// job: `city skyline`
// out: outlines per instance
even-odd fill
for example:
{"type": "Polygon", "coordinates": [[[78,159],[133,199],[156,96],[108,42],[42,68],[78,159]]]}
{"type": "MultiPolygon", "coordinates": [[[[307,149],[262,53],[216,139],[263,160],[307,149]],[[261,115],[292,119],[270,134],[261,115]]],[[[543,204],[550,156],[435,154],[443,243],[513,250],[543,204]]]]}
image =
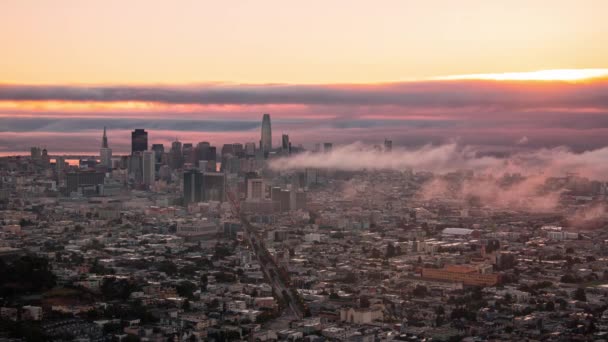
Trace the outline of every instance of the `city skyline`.
{"type": "Polygon", "coordinates": [[[151,87],[47,86],[0,86],[0,110],[3,120],[0,154],[7,155],[26,152],[31,145],[47,146],[52,141],[54,151],[92,153],[91,141],[97,138],[100,127],[107,126],[115,135],[114,150],[122,152],[129,146],[123,134],[138,126],[147,127],[153,132],[158,142],[169,143],[177,136],[184,140],[213,140],[220,144],[238,141],[259,141],[254,136],[260,127],[259,114],[268,112],[273,114],[274,131],[273,140],[280,141],[279,132],[291,132],[298,142],[306,146],[321,142],[330,135],[335,143],[350,143],[357,141],[376,143],[379,136],[391,136],[396,145],[414,146],[458,142],[464,145],[485,146],[506,149],[567,147],[577,151],[599,148],[608,145],[608,130],[605,119],[607,108],[603,95],[608,89],[608,80],[597,71],[586,73],[579,70],[574,73],[583,79],[573,79],[572,71],[562,73],[563,80],[548,80],[543,78],[561,73],[513,74],[509,79],[492,80],[476,75],[461,78],[372,85],[320,85],[316,86],[274,85],[245,86],[215,85],[179,87],[155,86],[151,87]],[[528,76],[539,80],[524,80],[528,76]]]}
{"type": "MultiPolygon", "coordinates": [[[[258,142],[259,114],[272,112],[274,133],[288,132],[295,141],[309,147],[331,136],[334,143],[376,143],[379,137],[390,136],[397,147],[452,143],[506,149],[565,147],[580,151],[608,146],[607,104],[601,99],[608,89],[608,49],[603,42],[608,26],[601,13],[608,12],[606,1],[586,0],[581,2],[538,0],[506,3],[468,0],[462,5],[447,1],[390,1],[375,7],[363,1],[312,2],[288,5],[275,1],[228,4],[183,0],[174,5],[160,1],[91,1],[85,5],[77,1],[61,0],[51,5],[45,2],[8,0],[0,14],[0,42],[6,47],[0,69],[0,155],[26,154],[31,145],[45,146],[62,153],[93,153],[97,149],[89,143],[98,138],[99,127],[107,126],[113,133],[113,150],[121,154],[129,148],[128,131],[145,126],[158,142],[169,144],[176,136],[185,141],[214,141],[218,144],[240,141],[258,142]]],[[[282,135],[273,134],[272,139],[279,142],[282,135]]]]}
{"type": "Polygon", "coordinates": [[[0,7],[0,261],[0,341],[253,341],[257,342],[606,341],[608,336],[608,29],[607,0],[383,0],[237,1],[179,0],[2,0],[0,7]]]}

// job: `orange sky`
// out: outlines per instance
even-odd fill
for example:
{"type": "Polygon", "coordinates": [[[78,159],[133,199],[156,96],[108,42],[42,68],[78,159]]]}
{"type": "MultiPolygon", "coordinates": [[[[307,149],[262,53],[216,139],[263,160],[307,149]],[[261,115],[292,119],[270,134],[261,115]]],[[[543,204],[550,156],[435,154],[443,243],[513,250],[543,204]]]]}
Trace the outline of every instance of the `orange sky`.
{"type": "Polygon", "coordinates": [[[602,0],[423,0],[312,0],[306,1],[260,0],[215,1],[199,0],[1,0],[0,13],[0,155],[26,151],[35,144],[57,151],[97,151],[102,128],[107,125],[111,142],[116,151],[129,151],[129,130],[143,126],[150,131],[151,141],[168,143],[176,137],[188,142],[211,141],[216,144],[259,140],[261,113],[272,113],[274,135],[289,133],[295,143],[311,144],[329,139],[337,143],[359,140],[375,143],[389,137],[398,145],[457,142],[465,144],[511,147],[528,147],[566,146],[580,150],[608,145],[608,66],[608,1],[602,0]]]}
{"type": "Polygon", "coordinates": [[[431,0],[423,1],[389,0],[378,2],[347,0],[277,1],[206,1],[106,0],[102,1],[60,0],[53,1],[3,0],[0,12],[0,83],[47,84],[84,83],[88,84],[197,83],[219,81],[243,83],[366,83],[428,78],[450,75],[578,68],[603,68],[608,60],[608,21],[608,0],[524,0],[502,1],[472,0],[431,0]]]}

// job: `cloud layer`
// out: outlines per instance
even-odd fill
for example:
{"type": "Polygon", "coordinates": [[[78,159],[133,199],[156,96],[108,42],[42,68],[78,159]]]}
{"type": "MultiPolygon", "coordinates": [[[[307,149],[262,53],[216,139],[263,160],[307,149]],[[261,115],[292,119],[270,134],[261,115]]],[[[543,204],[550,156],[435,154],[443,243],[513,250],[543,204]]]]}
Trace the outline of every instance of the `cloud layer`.
{"type": "Polygon", "coordinates": [[[395,148],[390,152],[379,150],[372,146],[361,143],[355,143],[336,147],[329,152],[318,153],[307,152],[271,160],[270,167],[276,170],[293,170],[311,168],[350,171],[373,170],[386,170],[403,171],[411,169],[418,171],[425,171],[442,174],[465,170],[471,170],[478,174],[489,174],[494,175],[506,173],[515,173],[529,176],[540,175],[544,177],[561,176],[572,173],[595,179],[608,181],[608,147],[579,153],[573,152],[566,148],[541,149],[528,151],[514,152],[506,156],[497,156],[489,155],[480,149],[469,146],[462,146],[455,143],[437,146],[429,145],[413,149],[395,148]]]}
{"type": "Polygon", "coordinates": [[[275,141],[279,141],[281,133],[288,133],[295,145],[302,144],[309,147],[316,143],[329,142],[347,144],[357,140],[369,143],[381,143],[384,138],[392,139],[395,145],[420,146],[427,144],[445,144],[456,140],[462,145],[482,146],[495,149],[528,149],[567,146],[576,152],[608,146],[608,79],[595,80],[575,83],[556,81],[503,81],[447,80],[359,85],[251,85],[213,84],[186,86],[79,86],[67,85],[37,86],[8,84],[0,85],[0,149],[1,153],[26,152],[32,144],[44,145],[52,151],[97,151],[100,130],[108,125],[110,142],[117,152],[129,150],[128,132],[136,127],[149,129],[151,142],[167,143],[176,138],[186,142],[211,141],[216,144],[231,143],[235,138],[257,142],[262,113],[271,113],[275,141]]]}
{"type": "MultiPolygon", "coordinates": [[[[546,212],[555,210],[559,206],[562,193],[569,190],[570,182],[579,182],[588,186],[588,179],[608,182],[608,147],[581,153],[576,153],[566,148],[540,149],[536,150],[513,152],[505,156],[492,156],[474,147],[451,144],[436,146],[429,145],[414,149],[397,148],[389,152],[361,143],[335,147],[330,152],[306,153],[271,160],[269,165],[271,169],[279,171],[303,170],[308,168],[347,171],[373,171],[382,170],[403,171],[407,170],[432,172],[435,176],[424,183],[417,195],[419,199],[427,201],[436,199],[456,201],[465,206],[475,206],[479,205],[500,209],[533,212],[546,212]],[[558,177],[568,181],[551,181],[558,177]]],[[[582,222],[603,217],[606,207],[595,205],[584,207],[571,216],[571,222],[582,222]]],[[[344,196],[354,196],[364,184],[347,184],[344,196]]]]}
{"type": "Polygon", "coordinates": [[[336,105],[376,106],[381,105],[401,106],[413,108],[422,107],[487,107],[518,108],[581,107],[607,108],[608,100],[605,95],[608,91],[608,80],[601,79],[586,83],[550,82],[495,81],[481,80],[427,81],[366,85],[239,85],[217,84],[194,86],[75,86],[60,85],[48,86],[18,85],[0,85],[0,100],[21,101],[50,101],[143,102],[178,104],[231,104],[250,105],[273,104],[336,105]]]}

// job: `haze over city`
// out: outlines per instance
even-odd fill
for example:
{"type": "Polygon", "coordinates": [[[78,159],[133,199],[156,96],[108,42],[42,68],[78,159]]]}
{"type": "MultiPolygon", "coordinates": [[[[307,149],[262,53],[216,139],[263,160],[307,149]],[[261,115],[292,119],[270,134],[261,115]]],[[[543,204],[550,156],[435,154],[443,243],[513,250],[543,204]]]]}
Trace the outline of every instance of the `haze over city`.
{"type": "Polygon", "coordinates": [[[0,5],[0,335],[0,341],[303,341],[307,342],[444,341],[608,341],[608,11],[606,0],[497,0],[280,1],[108,0],[4,0],[0,5]]]}

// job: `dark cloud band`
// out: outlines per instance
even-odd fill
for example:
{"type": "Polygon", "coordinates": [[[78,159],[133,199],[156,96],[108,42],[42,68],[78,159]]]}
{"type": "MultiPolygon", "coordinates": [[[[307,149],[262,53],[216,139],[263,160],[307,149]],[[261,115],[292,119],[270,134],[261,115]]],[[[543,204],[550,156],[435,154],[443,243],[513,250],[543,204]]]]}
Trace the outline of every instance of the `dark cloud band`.
{"type": "Polygon", "coordinates": [[[47,100],[68,101],[92,101],[109,102],[132,101],[152,102],[172,104],[224,104],[247,105],[282,104],[324,105],[346,105],[369,106],[387,105],[411,107],[490,107],[513,108],[564,107],[608,107],[608,80],[601,80],[585,83],[545,82],[463,81],[439,81],[411,82],[376,85],[209,85],[182,87],[156,86],[69,86],[65,85],[47,86],[15,85],[8,84],[0,86],[0,100],[23,101],[43,101],[47,100]]]}

